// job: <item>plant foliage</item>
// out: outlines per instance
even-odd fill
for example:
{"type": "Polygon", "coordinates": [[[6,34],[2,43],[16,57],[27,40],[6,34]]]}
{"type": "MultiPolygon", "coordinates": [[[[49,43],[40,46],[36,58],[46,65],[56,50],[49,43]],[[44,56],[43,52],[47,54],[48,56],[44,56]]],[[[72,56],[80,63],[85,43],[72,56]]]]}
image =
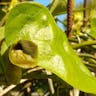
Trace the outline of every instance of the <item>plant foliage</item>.
{"type": "MultiPolygon", "coordinates": [[[[77,54],[72,48],[68,41],[68,39],[66,35],[57,25],[53,17],[50,13],[48,9],[44,6],[38,3],[34,2],[25,2],[18,4],[12,8],[12,9],[8,14],[7,19],[4,26],[0,28],[0,39],[1,43],[0,68],[0,73],[3,73],[8,84],[17,84],[20,80],[22,77],[22,73],[24,69],[33,68],[37,66],[38,66],[47,70],[48,70],[53,73],[66,82],[75,88],[88,93],[92,93],[96,94],[96,79],[89,70],[83,63],[83,62],[77,54]]],[[[56,15],[64,13],[64,9],[62,12],[63,7],[66,5],[63,1],[56,0],[53,0],[50,10],[52,10],[53,15],[56,15]],[[65,5],[60,7],[59,7],[62,1],[65,5]],[[54,7],[55,2],[59,2],[55,4],[58,4],[54,7]],[[54,10],[51,8],[55,8],[54,10]]],[[[89,34],[95,38],[96,40],[96,36],[95,27],[96,17],[92,17],[90,25],[91,25],[91,32],[87,34],[89,34]]],[[[78,32],[77,32],[78,36],[83,36],[82,35],[79,30],[78,32]],[[78,34],[79,31],[80,34],[78,34]]],[[[75,26],[77,23],[73,25],[75,26]]],[[[82,25],[78,26],[81,27],[81,26],[82,25]]],[[[90,38],[87,39],[90,40],[90,38]]]]}

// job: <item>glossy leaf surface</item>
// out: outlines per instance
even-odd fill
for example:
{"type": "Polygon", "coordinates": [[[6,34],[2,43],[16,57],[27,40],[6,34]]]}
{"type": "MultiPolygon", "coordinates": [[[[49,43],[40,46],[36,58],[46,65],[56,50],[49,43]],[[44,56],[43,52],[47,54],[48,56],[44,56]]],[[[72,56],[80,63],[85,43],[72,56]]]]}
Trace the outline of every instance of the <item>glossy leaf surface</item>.
{"type": "MultiPolygon", "coordinates": [[[[23,40],[27,42],[31,41],[33,43],[37,46],[37,49],[33,51],[37,52],[35,51],[37,50],[38,52],[36,58],[37,62],[36,65],[40,66],[52,72],[65,81],[74,87],[86,92],[91,93],[95,93],[96,95],[96,81],[95,77],[93,77],[91,73],[84,65],[81,60],[76,54],[73,50],[68,43],[66,35],[62,31],[56,24],[53,18],[46,7],[37,3],[26,3],[28,2],[19,4],[13,8],[9,14],[8,19],[6,23],[5,30],[5,36],[6,42],[8,46],[9,47],[14,45],[14,46],[18,45],[18,42],[23,41],[23,40]]],[[[33,57],[32,54],[28,53],[27,54],[28,50],[26,50],[27,52],[24,51],[25,49],[23,45],[21,44],[23,47],[15,49],[15,52],[19,50],[23,51],[23,55],[26,54],[30,56],[34,59],[34,55],[33,57]]],[[[17,61],[15,62],[14,63],[12,58],[13,56],[11,53],[12,50],[14,50],[14,48],[10,50],[9,55],[11,54],[9,57],[12,63],[18,66],[17,61]]],[[[23,68],[27,68],[25,62],[21,67],[23,68]]],[[[32,64],[31,64],[27,66],[30,68],[32,67],[32,64]]],[[[18,54],[17,56],[19,56],[18,54]]]]}

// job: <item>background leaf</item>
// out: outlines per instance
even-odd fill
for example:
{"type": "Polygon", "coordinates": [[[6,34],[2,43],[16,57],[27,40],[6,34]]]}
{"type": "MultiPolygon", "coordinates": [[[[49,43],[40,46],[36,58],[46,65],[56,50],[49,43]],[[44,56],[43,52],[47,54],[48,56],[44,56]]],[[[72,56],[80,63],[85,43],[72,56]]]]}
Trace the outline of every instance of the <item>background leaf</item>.
{"type": "Polygon", "coordinates": [[[5,28],[4,27],[0,27],[0,40],[1,42],[4,38],[4,36],[5,28]]]}
{"type": "Polygon", "coordinates": [[[66,13],[67,7],[67,0],[53,0],[49,7],[50,11],[53,15],[58,15],[66,13]]]}
{"type": "Polygon", "coordinates": [[[91,30],[90,34],[96,39],[96,18],[92,18],[94,19],[91,19],[91,30]]]}

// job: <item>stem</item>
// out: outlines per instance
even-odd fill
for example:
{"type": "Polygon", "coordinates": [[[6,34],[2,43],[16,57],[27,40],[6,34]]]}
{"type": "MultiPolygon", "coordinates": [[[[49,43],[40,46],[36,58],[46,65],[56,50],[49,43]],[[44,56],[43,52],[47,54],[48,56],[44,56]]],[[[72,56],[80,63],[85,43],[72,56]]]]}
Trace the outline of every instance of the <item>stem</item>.
{"type": "Polygon", "coordinates": [[[54,4],[50,7],[50,13],[54,13],[53,12],[57,6],[58,4],[58,0],[54,0],[52,3],[54,4]]]}
{"type": "Polygon", "coordinates": [[[85,10],[83,12],[83,26],[84,28],[87,24],[88,18],[88,9],[87,11],[88,0],[84,0],[84,8],[85,10]]]}
{"type": "Polygon", "coordinates": [[[92,67],[96,67],[96,64],[89,64],[85,63],[85,65],[88,65],[92,67]]]}
{"type": "Polygon", "coordinates": [[[26,0],[19,0],[20,2],[24,2],[26,0]]]}
{"type": "Polygon", "coordinates": [[[0,22],[0,27],[4,25],[7,15],[7,13],[2,19],[0,22]]]}
{"type": "Polygon", "coordinates": [[[72,46],[74,49],[82,48],[82,47],[90,45],[95,45],[96,44],[96,40],[92,41],[86,41],[79,44],[76,44],[72,46]]]}
{"type": "MultiPolygon", "coordinates": [[[[13,85],[13,84],[9,86],[2,91],[0,92],[0,96],[3,96],[16,87],[16,85],[13,85]]],[[[23,79],[20,81],[20,85],[21,84],[27,81],[27,79],[23,79]]]]}
{"type": "Polygon", "coordinates": [[[56,21],[57,21],[64,25],[64,22],[61,20],[57,18],[56,17],[56,21]]]}
{"type": "Polygon", "coordinates": [[[68,12],[67,17],[67,36],[70,38],[72,34],[71,35],[72,29],[73,19],[72,21],[73,17],[73,0],[68,0],[67,9],[67,14],[68,12]]]}
{"type": "Polygon", "coordinates": [[[79,56],[82,57],[92,58],[92,59],[96,60],[96,57],[90,54],[82,53],[80,53],[79,56]]]}
{"type": "Polygon", "coordinates": [[[9,2],[0,2],[0,5],[9,5],[11,3],[9,2]]]}
{"type": "Polygon", "coordinates": [[[94,64],[96,65],[96,60],[90,58],[89,61],[94,64]]]}

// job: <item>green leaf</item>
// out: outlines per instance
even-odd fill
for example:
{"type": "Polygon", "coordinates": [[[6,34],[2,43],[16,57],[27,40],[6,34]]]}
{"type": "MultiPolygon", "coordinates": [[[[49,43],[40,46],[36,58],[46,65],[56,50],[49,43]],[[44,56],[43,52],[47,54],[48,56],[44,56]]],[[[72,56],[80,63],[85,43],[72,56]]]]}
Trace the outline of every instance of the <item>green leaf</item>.
{"type": "Polygon", "coordinates": [[[92,18],[94,19],[91,19],[91,29],[90,33],[96,40],[96,18],[92,18]]]}
{"type": "Polygon", "coordinates": [[[49,5],[50,12],[54,15],[58,15],[66,13],[67,7],[67,0],[53,0],[50,6],[49,5]]]}
{"type": "Polygon", "coordinates": [[[5,33],[4,29],[6,29],[4,27],[0,27],[0,74],[4,73],[3,72],[3,69],[1,68],[3,68],[1,60],[1,53],[3,52],[1,52],[3,40],[4,38],[4,31],[5,33]]]}
{"type": "Polygon", "coordinates": [[[1,42],[4,38],[4,36],[5,28],[4,27],[0,27],[0,40],[1,42]]]}
{"type": "Polygon", "coordinates": [[[3,81],[1,76],[0,78],[0,82],[3,82],[4,84],[4,82],[8,84],[15,84],[19,83],[20,80],[22,75],[22,71],[20,67],[19,69],[19,67],[12,64],[11,63],[9,60],[8,53],[9,53],[8,48],[5,41],[1,41],[6,37],[4,36],[5,32],[5,27],[1,27],[0,30],[0,39],[1,43],[0,50],[0,74],[3,75],[3,81]]]}
{"type": "Polygon", "coordinates": [[[1,59],[2,61],[1,56],[0,54],[0,74],[4,73],[3,72],[3,68],[2,63],[1,59]]]}
{"type": "MultiPolygon", "coordinates": [[[[10,50],[9,54],[11,54],[9,57],[12,63],[18,66],[17,61],[16,59],[16,62],[12,62],[12,57],[16,58],[10,53],[14,50],[15,50],[15,52],[20,50],[22,53],[27,55],[34,59],[38,59],[37,60],[36,66],[40,66],[52,72],[65,81],[74,87],[79,89],[85,92],[92,93],[96,94],[96,79],[82,62],[80,58],[78,57],[74,51],[70,46],[68,43],[68,41],[66,35],[59,29],[50,13],[47,8],[42,5],[39,4],[34,2],[35,3],[26,3],[28,2],[19,4],[13,8],[9,14],[6,24],[5,29],[5,37],[8,47],[13,46],[15,46],[10,50]],[[37,47],[37,49],[33,51],[37,53],[36,57],[35,58],[33,54],[27,53],[29,49],[28,49],[26,53],[23,43],[20,43],[18,47],[16,47],[20,41],[30,42],[34,43],[37,47]],[[37,52],[38,50],[38,54],[37,52]]],[[[19,56],[18,53],[18,52],[14,55],[19,56]]],[[[29,67],[31,68],[32,66],[30,63],[29,67]]],[[[25,62],[24,65],[26,65],[25,62]]],[[[21,67],[25,68],[22,66],[21,66],[21,67]]]]}
{"type": "Polygon", "coordinates": [[[0,28],[0,51],[1,57],[3,55],[8,48],[4,39],[5,39],[5,35],[4,37],[5,33],[5,26],[1,27],[0,28]]]}
{"type": "MultiPolygon", "coordinates": [[[[15,84],[19,83],[20,80],[22,75],[22,69],[19,67],[12,64],[9,60],[8,53],[10,52],[8,50],[0,57],[0,61],[2,66],[1,67],[3,76],[4,76],[6,84],[8,85],[11,84],[15,84]]],[[[0,80],[2,78],[1,76],[0,80]]]]}
{"type": "Polygon", "coordinates": [[[3,12],[1,6],[0,7],[0,21],[1,21],[5,14],[4,10],[3,12]]]}

